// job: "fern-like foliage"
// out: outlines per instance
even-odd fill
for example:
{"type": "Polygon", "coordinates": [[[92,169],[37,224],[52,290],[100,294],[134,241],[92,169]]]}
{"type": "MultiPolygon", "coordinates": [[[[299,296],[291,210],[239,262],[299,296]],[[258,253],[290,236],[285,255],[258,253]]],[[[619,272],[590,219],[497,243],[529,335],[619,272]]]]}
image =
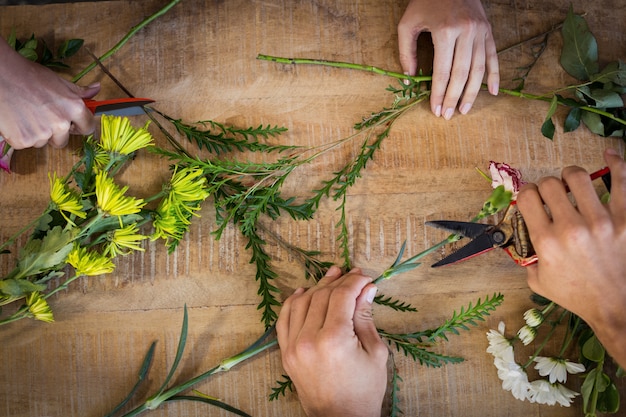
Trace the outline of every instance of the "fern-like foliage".
{"type": "Polygon", "coordinates": [[[401,337],[393,337],[398,335],[385,334],[385,338],[390,345],[396,348],[397,351],[402,352],[407,356],[418,362],[421,365],[437,368],[447,364],[455,364],[465,361],[462,357],[449,356],[437,353],[427,349],[427,345],[422,344],[407,340],[401,337]]]}
{"type": "Polygon", "coordinates": [[[387,297],[382,294],[378,294],[374,299],[374,303],[388,307],[400,312],[417,312],[417,309],[410,304],[393,298],[391,296],[387,297]]]}
{"type": "Polygon", "coordinates": [[[259,125],[258,127],[239,128],[225,125],[211,120],[200,121],[193,123],[186,123],[179,119],[173,118],[161,112],[157,112],[175,127],[178,133],[184,136],[188,141],[197,145],[200,150],[205,149],[217,155],[227,153],[234,151],[271,152],[281,152],[299,148],[298,146],[272,145],[260,142],[259,139],[267,139],[271,137],[276,137],[288,130],[284,127],[259,125]]]}
{"type": "Polygon", "coordinates": [[[504,297],[500,292],[490,297],[488,295],[483,302],[480,297],[474,306],[470,303],[467,308],[462,307],[458,314],[455,310],[452,317],[442,325],[435,329],[426,333],[429,342],[433,342],[439,339],[448,340],[446,334],[451,333],[457,335],[459,334],[459,329],[465,330],[469,330],[468,325],[477,326],[477,321],[484,321],[484,317],[490,315],[490,312],[494,311],[498,306],[502,304],[504,297]]]}
{"type": "Polygon", "coordinates": [[[294,388],[293,387],[293,383],[288,375],[283,374],[281,380],[275,382],[279,385],[276,387],[272,387],[272,392],[269,396],[269,400],[272,401],[276,400],[282,397],[286,396],[287,390],[289,390],[289,392],[293,392],[294,388]]]}

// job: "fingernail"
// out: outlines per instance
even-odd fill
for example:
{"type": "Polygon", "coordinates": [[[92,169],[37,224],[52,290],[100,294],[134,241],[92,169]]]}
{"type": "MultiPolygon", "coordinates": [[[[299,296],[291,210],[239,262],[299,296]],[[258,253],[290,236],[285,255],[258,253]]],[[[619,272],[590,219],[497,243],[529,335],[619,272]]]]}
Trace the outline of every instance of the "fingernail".
{"type": "Polygon", "coordinates": [[[369,288],[366,294],[366,301],[370,304],[372,304],[376,295],[377,291],[377,287],[372,287],[370,288],[369,288]]]}
{"type": "Polygon", "coordinates": [[[609,155],[620,156],[616,149],[611,148],[607,148],[605,151],[607,155],[609,155]]]}
{"type": "Polygon", "coordinates": [[[444,115],[444,119],[449,120],[450,120],[453,115],[454,111],[454,109],[452,108],[448,108],[447,110],[446,108],[444,115]]]}
{"type": "Polygon", "coordinates": [[[469,112],[472,106],[470,103],[466,103],[462,105],[459,110],[461,114],[465,115],[466,114],[469,112]]]}
{"type": "Polygon", "coordinates": [[[435,110],[434,114],[435,112],[436,117],[440,117],[441,115],[441,105],[438,105],[435,109],[435,110]]]}
{"type": "Polygon", "coordinates": [[[89,85],[88,84],[88,88],[95,88],[100,87],[100,82],[95,82],[89,85]]]}
{"type": "Polygon", "coordinates": [[[499,91],[499,85],[498,83],[494,83],[489,86],[489,91],[491,95],[497,96],[499,91]]]}
{"type": "MultiPolygon", "coordinates": [[[[407,79],[406,79],[402,82],[406,85],[409,85],[410,83],[411,82],[407,79]]],[[[408,72],[404,72],[404,75],[409,76],[409,73],[408,72]]]]}
{"type": "Polygon", "coordinates": [[[305,289],[302,287],[300,287],[296,289],[293,293],[293,295],[297,295],[301,294],[305,292],[305,289]]]}

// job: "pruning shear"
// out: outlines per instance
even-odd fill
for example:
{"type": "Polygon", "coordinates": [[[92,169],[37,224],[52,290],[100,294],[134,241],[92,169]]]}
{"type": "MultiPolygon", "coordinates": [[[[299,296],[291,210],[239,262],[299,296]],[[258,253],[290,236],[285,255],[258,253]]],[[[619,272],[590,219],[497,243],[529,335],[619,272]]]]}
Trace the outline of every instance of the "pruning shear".
{"type": "MultiPolygon", "coordinates": [[[[502,220],[496,225],[444,220],[426,222],[426,225],[445,230],[458,235],[472,239],[469,243],[432,265],[432,267],[437,267],[457,263],[489,251],[495,248],[501,248],[520,266],[527,266],[537,262],[537,256],[531,243],[526,225],[522,216],[517,207],[515,200],[507,208],[502,220]]],[[[589,175],[592,180],[601,178],[609,191],[610,189],[610,171],[608,166],[589,175]]]]}
{"type": "Polygon", "coordinates": [[[144,110],[143,107],[154,102],[154,100],[145,98],[119,98],[115,99],[102,100],[84,99],[83,100],[88,109],[95,115],[104,115],[129,116],[143,114],[144,110]]]}

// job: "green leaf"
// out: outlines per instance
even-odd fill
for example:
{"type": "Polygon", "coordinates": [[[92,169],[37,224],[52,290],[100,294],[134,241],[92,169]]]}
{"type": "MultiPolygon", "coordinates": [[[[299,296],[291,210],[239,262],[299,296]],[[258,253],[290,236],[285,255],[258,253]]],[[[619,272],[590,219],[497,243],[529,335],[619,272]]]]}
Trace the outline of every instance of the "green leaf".
{"type": "Polygon", "coordinates": [[[558,98],[555,94],[551,100],[550,106],[543,124],[541,128],[541,132],[546,138],[553,139],[555,131],[555,127],[551,117],[555,114],[558,104],[558,98]]]}
{"type": "Polygon", "coordinates": [[[12,28],[11,32],[7,40],[8,43],[11,48],[16,49],[16,39],[15,28],[12,28]]]}
{"type": "Polygon", "coordinates": [[[623,107],[624,103],[620,95],[613,91],[601,89],[592,89],[590,95],[592,99],[596,102],[594,107],[599,108],[608,108],[623,107]]]}
{"type": "Polygon", "coordinates": [[[600,115],[588,111],[584,111],[581,118],[584,124],[588,127],[590,131],[601,136],[605,136],[605,132],[604,125],[601,119],[600,115]]]}
{"type": "Polygon", "coordinates": [[[24,279],[5,279],[0,282],[0,292],[5,295],[13,297],[21,297],[26,295],[29,293],[37,291],[42,291],[47,287],[44,285],[38,285],[24,279]]]}
{"type": "Polygon", "coordinates": [[[620,86],[626,86],[626,64],[621,61],[613,61],[606,65],[602,71],[598,74],[593,76],[591,80],[595,82],[600,82],[605,84],[610,82],[616,84],[620,86]]]}
{"type": "Polygon", "coordinates": [[[555,126],[552,120],[553,119],[547,119],[547,121],[546,119],[542,125],[541,130],[541,131],[544,137],[545,137],[552,140],[554,136],[555,130],[555,126]]]}
{"type": "Polygon", "coordinates": [[[595,368],[589,372],[586,377],[581,387],[581,394],[583,398],[583,406],[584,410],[588,411],[588,405],[595,385],[595,381],[598,370],[599,369],[595,368]]]}
{"type": "Polygon", "coordinates": [[[604,348],[595,335],[588,339],[585,343],[582,348],[582,353],[584,357],[594,362],[599,362],[603,360],[605,355],[605,350],[604,348]]]}
{"type": "Polygon", "coordinates": [[[615,384],[611,382],[606,389],[598,395],[597,410],[603,413],[615,413],[619,410],[620,402],[620,394],[615,384]]]}
{"type": "Polygon", "coordinates": [[[22,48],[17,52],[25,58],[29,60],[34,62],[38,60],[38,56],[35,50],[30,48],[22,48]]]}
{"type": "Polygon", "coordinates": [[[62,59],[70,57],[77,53],[84,43],[84,39],[69,39],[62,43],[59,47],[57,53],[57,58],[62,59]]]}
{"type": "Polygon", "coordinates": [[[571,109],[566,118],[564,122],[564,132],[570,132],[576,130],[580,125],[582,113],[581,109],[577,107],[571,109]]]}
{"type": "Polygon", "coordinates": [[[579,80],[589,80],[593,74],[598,73],[598,51],[596,39],[590,31],[584,17],[574,14],[571,6],[562,28],[563,42],[563,46],[560,61],[562,66],[568,74],[579,80]]]}
{"type": "Polygon", "coordinates": [[[42,272],[55,267],[63,263],[72,248],[72,241],[76,232],[62,229],[59,225],[49,231],[41,240],[37,239],[33,239],[26,244],[22,250],[18,265],[19,271],[16,278],[28,277],[42,272]]]}

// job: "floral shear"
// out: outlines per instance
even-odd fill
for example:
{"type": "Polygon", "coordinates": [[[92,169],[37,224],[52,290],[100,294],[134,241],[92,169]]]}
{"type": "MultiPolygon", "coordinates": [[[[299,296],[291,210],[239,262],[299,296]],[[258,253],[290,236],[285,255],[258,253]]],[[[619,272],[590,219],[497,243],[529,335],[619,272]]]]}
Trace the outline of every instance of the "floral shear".
{"type": "MultiPolygon", "coordinates": [[[[444,220],[426,222],[426,225],[445,230],[458,235],[472,239],[469,243],[432,265],[434,267],[452,264],[474,257],[496,248],[502,248],[519,266],[527,266],[537,262],[537,256],[531,243],[526,225],[516,205],[516,201],[512,201],[508,207],[501,221],[495,225],[456,221],[444,220]]],[[[590,174],[592,181],[600,177],[609,191],[610,189],[610,171],[607,167],[590,174]]]]}

